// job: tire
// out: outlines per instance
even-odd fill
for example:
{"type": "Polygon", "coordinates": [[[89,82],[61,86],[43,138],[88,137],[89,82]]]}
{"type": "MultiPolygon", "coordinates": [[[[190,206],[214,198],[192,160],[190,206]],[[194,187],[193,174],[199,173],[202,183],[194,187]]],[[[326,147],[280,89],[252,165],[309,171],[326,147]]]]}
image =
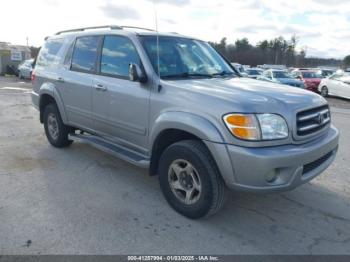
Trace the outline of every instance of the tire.
{"type": "Polygon", "coordinates": [[[176,211],[184,216],[192,219],[196,219],[204,217],[208,217],[218,212],[223,205],[225,197],[225,193],[226,187],[214,160],[209,151],[201,141],[195,140],[184,140],[171,145],[165,150],[160,159],[159,168],[159,176],[160,186],[164,196],[171,207],[176,211]],[[180,183],[188,186],[190,194],[193,199],[187,198],[188,194],[183,189],[174,189],[174,187],[179,188],[180,183]],[[179,172],[179,170],[186,170],[189,169],[193,171],[190,177],[187,172],[179,172]],[[180,176],[186,176],[182,179],[178,178],[180,176]],[[195,188],[200,188],[200,190],[194,189],[195,188]],[[177,169],[177,175],[175,171],[177,169]]]}
{"type": "Polygon", "coordinates": [[[321,96],[326,97],[328,96],[329,92],[327,86],[323,86],[321,89],[321,93],[320,91],[321,96]]]}
{"type": "Polygon", "coordinates": [[[48,104],[44,109],[44,125],[46,136],[51,145],[58,148],[62,148],[67,147],[71,145],[73,141],[69,140],[68,137],[69,133],[71,130],[71,128],[63,124],[58,108],[55,104],[48,104]]]}

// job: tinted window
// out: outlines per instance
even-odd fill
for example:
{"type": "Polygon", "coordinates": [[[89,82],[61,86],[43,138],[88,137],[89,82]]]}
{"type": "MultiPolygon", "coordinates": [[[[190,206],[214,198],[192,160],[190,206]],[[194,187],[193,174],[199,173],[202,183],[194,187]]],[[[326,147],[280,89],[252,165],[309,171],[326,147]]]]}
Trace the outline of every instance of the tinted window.
{"type": "Polygon", "coordinates": [[[77,38],[74,49],[72,59],[72,63],[71,68],[72,70],[89,72],[93,72],[95,69],[95,65],[100,37],[96,36],[90,36],[86,37],[83,37],[77,38]]]}
{"type": "Polygon", "coordinates": [[[41,49],[37,60],[37,64],[41,66],[46,66],[57,63],[58,59],[58,54],[63,44],[64,40],[65,39],[51,39],[53,40],[48,40],[41,49]]]}
{"type": "Polygon", "coordinates": [[[291,78],[290,75],[289,76],[286,72],[280,71],[274,71],[273,74],[275,78],[291,78]]]}
{"type": "Polygon", "coordinates": [[[129,73],[129,67],[130,63],[134,63],[140,65],[140,59],[136,50],[134,46],[130,40],[124,37],[118,36],[106,36],[104,42],[102,51],[101,64],[101,73],[104,74],[111,75],[115,76],[128,77],[129,73]]]}

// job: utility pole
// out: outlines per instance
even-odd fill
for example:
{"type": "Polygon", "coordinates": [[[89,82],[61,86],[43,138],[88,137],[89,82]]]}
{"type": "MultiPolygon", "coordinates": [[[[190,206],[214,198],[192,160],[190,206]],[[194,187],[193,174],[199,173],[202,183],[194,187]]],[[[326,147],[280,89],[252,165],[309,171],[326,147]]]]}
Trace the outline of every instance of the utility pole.
{"type": "Polygon", "coordinates": [[[26,39],[27,47],[29,47],[29,38],[27,36],[26,39]]]}

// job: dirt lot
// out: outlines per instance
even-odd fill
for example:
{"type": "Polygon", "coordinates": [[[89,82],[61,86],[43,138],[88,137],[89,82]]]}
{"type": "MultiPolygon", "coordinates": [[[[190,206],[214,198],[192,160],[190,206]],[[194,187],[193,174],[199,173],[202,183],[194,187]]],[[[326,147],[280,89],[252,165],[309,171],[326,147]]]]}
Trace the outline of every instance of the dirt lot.
{"type": "Polygon", "coordinates": [[[147,176],[147,172],[85,145],[76,143],[67,149],[55,149],[48,144],[44,135],[43,128],[38,120],[38,114],[32,106],[29,95],[30,85],[26,83],[19,83],[10,78],[0,78],[0,254],[194,254],[350,254],[350,153],[350,101],[330,98],[333,114],[333,122],[340,130],[341,136],[339,153],[335,162],[326,172],[311,182],[291,192],[271,195],[256,195],[231,192],[224,209],[218,215],[206,220],[192,221],[177,214],[168,206],[161,194],[157,178],[147,176]]]}

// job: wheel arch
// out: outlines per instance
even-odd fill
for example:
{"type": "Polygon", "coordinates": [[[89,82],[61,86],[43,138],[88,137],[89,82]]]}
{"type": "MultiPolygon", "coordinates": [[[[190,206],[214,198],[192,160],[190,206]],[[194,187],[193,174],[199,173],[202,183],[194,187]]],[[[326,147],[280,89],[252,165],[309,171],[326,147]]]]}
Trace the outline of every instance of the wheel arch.
{"type": "Polygon", "coordinates": [[[51,83],[45,83],[40,87],[39,94],[39,102],[40,118],[40,122],[43,123],[43,113],[45,106],[51,103],[55,103],[57,106],[59,110],[63,123],[67,124],[68,121],[63,102],[60,95],[55,86],[51,83]]]}
{"type": "Polygon", "coordinates": [[[202,141],[204,145],[208,150],[216,163],[216,160],[212,152],[205,141],[210,141],[220,143],[224,142],[223,138],[218,129],[208,120],[200,116],[185,112],[167,112],[158,117],[150,135],[150,144],[152,147],[149,174],[151,175],[157,175],[158,171],[159,160],[161,155],[167,147],[174,143],[184,140],[188,140],[190,139],[202,141]]]}

